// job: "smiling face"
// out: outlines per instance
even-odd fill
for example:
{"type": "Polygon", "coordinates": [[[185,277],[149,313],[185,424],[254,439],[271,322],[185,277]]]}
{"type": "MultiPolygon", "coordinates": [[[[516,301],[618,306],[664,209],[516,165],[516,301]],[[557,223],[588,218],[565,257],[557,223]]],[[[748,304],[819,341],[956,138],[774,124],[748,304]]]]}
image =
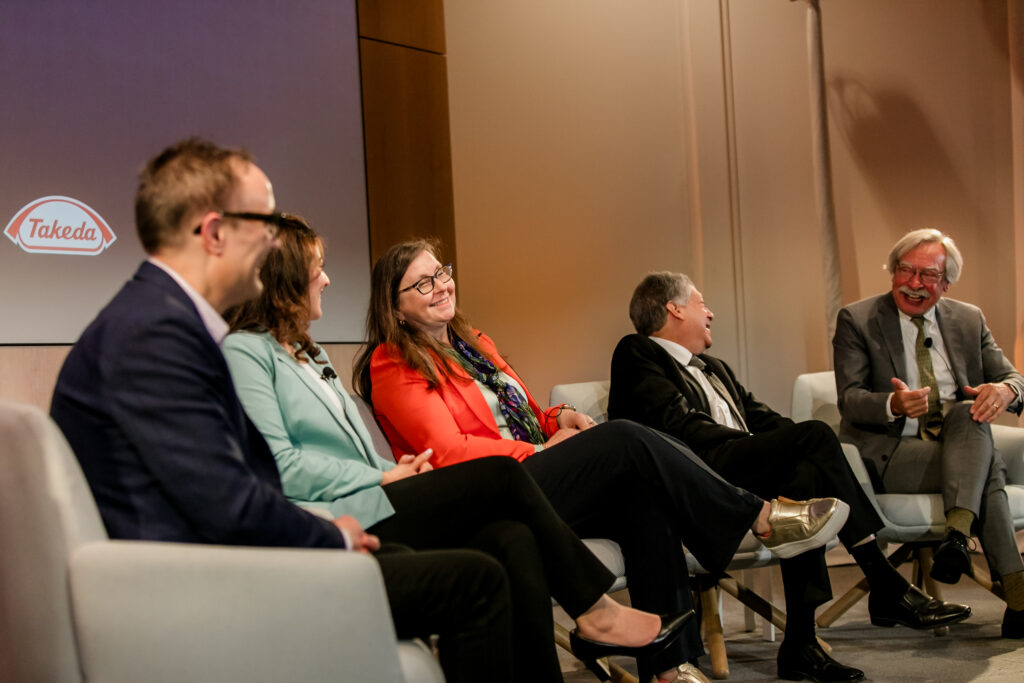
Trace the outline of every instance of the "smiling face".
{"type": "MultiPolygon", "coordinates": [[[[224,217],[220,222],[224,243],[222,257],[221,280],[223,289],[222,304],[224,309],[259,296],[262,290],[262,284],[259,276],[260,268],[269,252],[278,246],[277,240],[271,235],[265,223],[255,220],[224,217]]],[[[273,213],[275,206],[275,200],[269,179],[256,165],[246,162],[235,162],[237,183],[228,200],[224,211],[232,212],[273,213]]]]}
{"type": "Polygon", "coordinates": [[[322,293],[330,284],[330,280],[324,269],[324,260],[321,246],[317,244],[314,248],[311,264],[308,296],[310,305],[310,321],[318,320],[323,316],[322,305],[322,293]]]}
{"type": "Polygon", "coordinates": [[[453,279],[443,283],[433,279],[433,289],[427,294],[422,294],[413,286],[423,280],[428,280],[441,269],[442,265],[429,251],[421,251],[411,262],[399,283],[398,290],[407,290],[398,294],[397,316],[399,320],[443,342],[447,342],[447,325],[455,315],[455,284],[453,279]]]}
{"type": "Polygon", "coordinates": [[[669,309],[669,315],[673,315],[679,322],[675,325],[672,339],[696,355],[704,352],[712,346],[711,323],[714,318],[713,312],[706,306],[702,295],[697,289],[693,287],[689,300],[684,307],[675,302],[670,302],[666,305],[669,309]]]}
{"type": "Polygon", "coordinates": [[[946,255],[944,246],[938,242],[924,242],[904,254],[898,260],[898,266],[892,277],[892,292],[894,300],[899,310],[910,316],[922,315],[934,306],[948,289],[949,284],[945,277],[946,255]],[[922,272],[927,276],[943,275],[936,282],[930,283],[922,281],[922,272]],[[910,270],[909,274],[900,270],[910,270]]]}

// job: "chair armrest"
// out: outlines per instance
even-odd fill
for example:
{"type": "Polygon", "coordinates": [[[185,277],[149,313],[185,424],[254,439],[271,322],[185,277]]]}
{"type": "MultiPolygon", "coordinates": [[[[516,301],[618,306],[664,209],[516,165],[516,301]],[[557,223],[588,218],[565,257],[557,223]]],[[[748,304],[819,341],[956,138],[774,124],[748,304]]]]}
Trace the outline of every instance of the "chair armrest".
{"type": "Polygon", "coordinates": [[[856,479],[861,486],[872,505],[883,520],[887,519],[881,508],[876,496],[870,477],[859,453],[859,449],[855,445],[844,443],[841,444],[844,455],[856,479]]]}
{"type": "Polygon", "coordinates": [[[1013,484],[1024,484],[1024,429],[1005,425],[993,424],[991,428],[995,447],[1001,454],[1007,467],[1007,482],[1013,484]]]}
{"type": "Polygon", "coordinates": [[[376,562],[366,555],[334,550],[248,548],[123,541],[89,543],[72,554],[69,569],[75,625],[85,679],[115,682],[206,680],[210,681],[357,680],[403,681],[386,595],[376,562]]]}

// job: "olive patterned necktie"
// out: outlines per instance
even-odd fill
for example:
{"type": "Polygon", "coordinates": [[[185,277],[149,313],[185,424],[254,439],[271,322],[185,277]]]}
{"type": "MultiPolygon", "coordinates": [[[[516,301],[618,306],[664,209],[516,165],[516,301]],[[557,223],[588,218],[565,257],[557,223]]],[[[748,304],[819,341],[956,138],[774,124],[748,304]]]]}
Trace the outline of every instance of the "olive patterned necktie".
{"type": "Polygon", "coordinates": [[[924,316],[912,316],[911,320],[917,328],[917,335],[915,349],[919,378],[919,384],[921,388],[930,387],[928,398],[928,413],[919,417],[919,434],[922,439],[932,441],[938,440],[942,425],[942,414],[940,404],[940,397],[929,348],[925,342],[927,338],[924,329],[924,316]]]}
{"type": "MultiPolygon", "coordinates": [[[[697,369],[703,372],[714,389],[729,407],[733,415],[740,427],[743,431],[749,431],[743,417],[721,379],[715,375],[703,360],[693,355],[688,365],[697,369]]],[[[708,397],[710,404],[710,397],[708,397]]]]}

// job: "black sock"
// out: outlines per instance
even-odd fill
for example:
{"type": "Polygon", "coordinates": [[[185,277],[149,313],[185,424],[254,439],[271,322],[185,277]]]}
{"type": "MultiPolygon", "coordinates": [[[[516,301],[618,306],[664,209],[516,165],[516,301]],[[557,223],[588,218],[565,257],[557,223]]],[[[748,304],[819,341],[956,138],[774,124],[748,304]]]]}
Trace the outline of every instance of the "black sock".
{"type": "Polygon", "coordinates": [[[787,604],[786,626],[785,633],[785,641],[789,647],[798,647],[814,641],[815,635],[814,608],[806,606],[792,606],[787,604]]]}
{"type": "Polygon", "coordinates": [[[849,549],[850,553],[864,573],[872,591],[882,592],[898,596],[903,594],[909,587],[908,583],[889,562],[882,553],[876,541],[872,540],[849,549]]]}

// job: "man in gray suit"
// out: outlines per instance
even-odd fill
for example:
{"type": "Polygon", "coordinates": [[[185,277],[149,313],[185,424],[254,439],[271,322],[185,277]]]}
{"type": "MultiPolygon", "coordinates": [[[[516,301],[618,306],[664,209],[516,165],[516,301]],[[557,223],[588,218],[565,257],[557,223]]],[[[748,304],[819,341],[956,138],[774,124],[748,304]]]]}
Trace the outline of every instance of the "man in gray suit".
{"type": "Polygon", "coordinates": [[[963,258],[951,238],[936,230],[926,229],[909,232],[892,247],[887,265],[892,276],[892,291],[851,304],[840,311],[833,343],[839,407],[842,417],[840,439],[857,445],[874,480],[888,493],[942,492],[946,514],[946,534],[934,556],[933,579],[952,584],[971,569],[967,540],[977,534],[995,578],[1001,578],[1007,604],[1002,626],[1003,637],[1024,639],[1024,564],[1018,551],[1005,491],[1006,466],[993,445],[990,423],[1006,410],[1021,414],[1024,378],[1008,361],[990,333],[979,307],[942,297],[960,276],[963,258]]]}

